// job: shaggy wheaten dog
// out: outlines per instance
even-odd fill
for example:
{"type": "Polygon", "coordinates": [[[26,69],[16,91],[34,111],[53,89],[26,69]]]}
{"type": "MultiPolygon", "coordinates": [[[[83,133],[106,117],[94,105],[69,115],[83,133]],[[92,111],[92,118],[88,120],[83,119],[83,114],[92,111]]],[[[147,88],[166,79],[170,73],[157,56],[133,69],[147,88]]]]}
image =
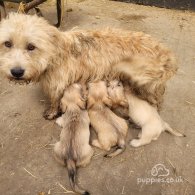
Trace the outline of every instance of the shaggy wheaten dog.
{"type": "Polygon", "coordinates": [[[83,94],[81,85],[77,84],[74,84],[67,88],[61,101],[61,109],[64,114],[59,118],[55,121],[59,125],[63,127],[60,137],[60,141],[56,143],[54,148],[55,156],[59,162],[67,165],[68,173],[71,186],[74,191],[81,194],[85,195],[90,194],[84,190],[80,188],[76,182],[77,170],[76,168],[81,166],[83,167],[87,165],[90,161],[93,154],[93,150],[89,143],[90,132],[89,127],[90,122],[88,114],[85,107],[86,103],[83,97],[82,92],[83,94]]]}
{"type": "Polygon", "coordinates": [[[153,104],[158,104],[161,102],[166,82],[176,72],[177,68],[175,64],[175,59],[171,51],[150,36],[141,32],[135,32],[120,30],[109,29],[105,30],[82,30],[62,32],[47,23],[47,21],[34,15],[34,16],[12,13],[0,23],[0,69],[5,73],[8,78],[27,82],[34,81],[39,81],[42,85],[45,92],[49,96],[51,103],[51,108],[45,115],[48,119],[52,119],[57,113],[60,97],[62,97],[64,89],[69,85],[78,81],[90,81],[99,80],[103,78],[115,78],[119,76],[130,81],[137,95],[153,104]]]}
{"type": "Polygon", "coordinates": [[[108,106],[110,106],[111,102],[108,96],[106,84],[106,82],[102,81],[98,81],[100,82],[93,83],[89,83],[88,86],[88,96],[87,107],[91,125],[97,134],[97,139],[92,140],[92,145],[107,151],[110,151],[111,147],[116,146],[115,150],[110,152],[109,154],[105,155],[105,157],[113,157],[121,153],[125,150],[126,143],[125,140],[127,133],[128,128],[127,124],[125,120],[119,117],[110,110],[108,106]]]}
{"type": "Polygon", "coordinates": [[[139,126],[143,129],[142,130],[139,134],[139,139],[134,139],[129,143],[133,146],[136,147],[148,144],[153,140],[157,140],[160,135],[163,131],[167,131],[172,134],[176,136],[184,136],[184,135],[180,133],[173,130],[167,123],[162,120],[157,111],[156,108],[149,104],[148,102],[141,99],[135,96],[130,89],[129,86],[125,86],[125,93],[123,86],[121,82],[116,80],[112,80],[109,84],[108,90],[111,97],[111,99],[117,99],[119,103],[127,101],[129,105],[129,116],[133,122],[134,122],[139,126]]]}

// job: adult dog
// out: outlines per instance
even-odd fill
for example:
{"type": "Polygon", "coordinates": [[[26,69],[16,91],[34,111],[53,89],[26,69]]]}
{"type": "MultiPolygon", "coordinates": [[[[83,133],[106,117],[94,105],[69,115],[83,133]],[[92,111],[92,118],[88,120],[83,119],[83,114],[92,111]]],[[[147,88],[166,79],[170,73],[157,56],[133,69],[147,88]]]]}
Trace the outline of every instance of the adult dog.
{"type": "Polygon", "coordinates": [[[113,30],[109,29],[100,31],[81,30],[62,32],[50,25],[41,17],[12,13],[0,23],[0,69],[5,73],[8,78],[22,82],[39,81],[42,85],[44,90],[49,96],[51,103],[51,107],[45,115],[47,119],[52,119],[57,113],[60,98],[62,97],[64,89],[69,85],[75,82],[82,81],[93,81],[107,78],[112,79],[120,76],[124,79],[128,79],[138,95],[149,102],[156,105],[161,102],[166,82],[177,70],[175,59],[171,51],[148,35],[141,32],[134,32],[119,30],[113,30]]]}

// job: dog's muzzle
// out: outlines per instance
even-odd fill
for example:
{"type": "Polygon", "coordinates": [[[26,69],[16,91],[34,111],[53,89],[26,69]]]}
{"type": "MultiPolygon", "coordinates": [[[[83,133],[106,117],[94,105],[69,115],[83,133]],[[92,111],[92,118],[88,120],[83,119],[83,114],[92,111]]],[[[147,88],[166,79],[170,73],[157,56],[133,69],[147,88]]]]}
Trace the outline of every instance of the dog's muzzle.
{"type": "Polygon", "coordinates": [[[16,68],[12,68],[11,71],[12,76],[16,78],[17,79],[21,78],[24,74],[25,70],[20,67],[14,67],[16,68]]]}

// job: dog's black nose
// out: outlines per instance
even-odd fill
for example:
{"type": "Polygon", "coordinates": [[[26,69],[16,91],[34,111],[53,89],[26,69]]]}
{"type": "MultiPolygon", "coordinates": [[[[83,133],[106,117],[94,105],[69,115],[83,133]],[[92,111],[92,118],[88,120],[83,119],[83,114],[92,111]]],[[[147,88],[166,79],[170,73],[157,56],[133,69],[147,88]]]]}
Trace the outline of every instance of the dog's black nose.
{"type": "Polygon", "coordinates": [[[11,73],[14,77],[19,78],[23,76],[24,74],[24,69],[23,69],[20,67],[16,67],[11,69],[11,73]]]}

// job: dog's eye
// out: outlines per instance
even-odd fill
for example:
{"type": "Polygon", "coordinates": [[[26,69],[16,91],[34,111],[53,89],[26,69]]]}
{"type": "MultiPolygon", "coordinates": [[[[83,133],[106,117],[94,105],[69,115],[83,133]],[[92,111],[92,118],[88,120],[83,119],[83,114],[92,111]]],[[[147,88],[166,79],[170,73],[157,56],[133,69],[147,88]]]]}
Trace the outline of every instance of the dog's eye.
{"type": "Polygon", "coordinates": [[[4,43],[5,47],[10,48],[12,47],[12,42],[10,41],[5,41],[4,43]]]}
{"type": "Polygon", "coordinates": [[[28,44],[27,46],[27,50],[32,51],[36,48],[33,44],[28,44]]]}

